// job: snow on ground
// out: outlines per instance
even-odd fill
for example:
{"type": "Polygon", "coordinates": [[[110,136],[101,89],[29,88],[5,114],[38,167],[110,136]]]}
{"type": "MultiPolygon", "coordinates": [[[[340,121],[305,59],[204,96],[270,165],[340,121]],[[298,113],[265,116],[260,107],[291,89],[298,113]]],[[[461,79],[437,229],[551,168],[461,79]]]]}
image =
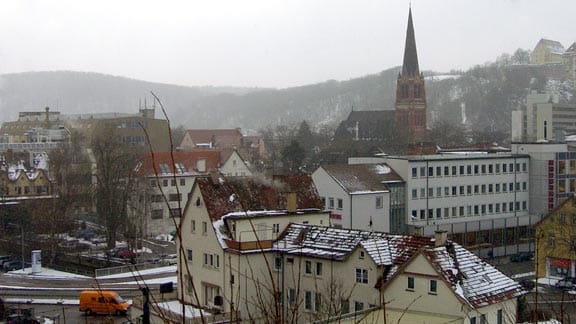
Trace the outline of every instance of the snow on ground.
{"type": "Polygon", "coordinates": [[[143,270],[135,272],[129,272],[110,275],[104,276],[99,276],[98,279],[108,279],[125,278],[129,278],[140,275],[164,274],[167,273],[176,273],[176,267],[177,266],[173,265],[171,266],[167,266],[150,269],[143,270]]]}
{"type": "MultiPolygon", "coordinates": [[[[156,306],[169,311],[182,317],[182,304],[178,300],[174,300],[176,301],[160,302],[156,303],[156,306]]],[[[200,317],[200,312],[202,312],[203,316],[207,316],[207,313],[197,308],[193,307],[189,305],[185,305],[185,310],[186,318],[195,318],[200,317]]]]}
{"type": "Polygon", "coordinates": [[[56,279],[69,279],[76,278],[85,279],[90,277],[72,273],[64,272],[48,268],[43,267],[40,273],[34,274],[32,272],[32,268],[27,268],[8,272],[4,275],[15,276],[28,276],[41,279],[43,278],[51,280],[56,279]]]}

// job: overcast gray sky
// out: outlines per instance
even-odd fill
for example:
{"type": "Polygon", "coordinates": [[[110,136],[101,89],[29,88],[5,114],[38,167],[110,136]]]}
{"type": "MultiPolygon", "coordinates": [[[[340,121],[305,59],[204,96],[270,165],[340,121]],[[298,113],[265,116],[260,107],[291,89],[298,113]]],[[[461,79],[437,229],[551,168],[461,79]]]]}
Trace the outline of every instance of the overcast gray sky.
{"type": "MultiPolygon", "coordinates": [[[[141,0],[0,0],[0,73],[55,70],[91,71],[151,81],[185,85],[288,87],[320,82],[331,79],[344,80],[378,72],[401,64],[407,20],[409,1],[385,0],[176,0],[155,1],[141,0]]],[[[443,71],[462,69],[493,60],[503,52],[512,53],[518,48],[532,49],[540,38],[559,40],[566,48],[576,40],[575,18],[576,0],[412,0],[412,8],[421,69],[443,71]]]]}

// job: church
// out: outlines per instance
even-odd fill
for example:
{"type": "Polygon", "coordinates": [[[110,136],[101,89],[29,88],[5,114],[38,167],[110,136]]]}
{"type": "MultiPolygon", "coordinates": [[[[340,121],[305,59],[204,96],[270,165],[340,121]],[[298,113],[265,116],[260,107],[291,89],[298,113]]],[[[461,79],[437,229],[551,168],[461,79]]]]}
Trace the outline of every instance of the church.
{"type": "Polygon", "coordinates": [[[349,144],[358,147],[357,151],[349,153],[363,154],[361,147],[367,148],[373,153],[379,151],[383,153],[405,153],[406,148],[422,142],[426,138],[427,129],[426,116],[427,110],[426,100],[425,81],[419,67],[412,13],[410,7],[409,12],[402,69],[397,76],[395,105],[394,109],[353,111],[349,114],[348,118],[341,123],[335,133],[335,140],[345,138],[349,144]]]}

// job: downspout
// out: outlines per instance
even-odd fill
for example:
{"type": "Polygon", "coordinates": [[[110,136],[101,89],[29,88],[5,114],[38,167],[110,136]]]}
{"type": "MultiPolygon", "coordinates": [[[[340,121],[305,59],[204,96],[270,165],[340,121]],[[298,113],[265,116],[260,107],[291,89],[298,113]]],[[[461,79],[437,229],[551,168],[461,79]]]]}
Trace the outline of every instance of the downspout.
{"type": "Polygon", "coordinates": [[[351,193],[350,196],[350,223],[349,228],[353,228],[352,223],[353,207],[353,197],[354,197],[351,193]]]}

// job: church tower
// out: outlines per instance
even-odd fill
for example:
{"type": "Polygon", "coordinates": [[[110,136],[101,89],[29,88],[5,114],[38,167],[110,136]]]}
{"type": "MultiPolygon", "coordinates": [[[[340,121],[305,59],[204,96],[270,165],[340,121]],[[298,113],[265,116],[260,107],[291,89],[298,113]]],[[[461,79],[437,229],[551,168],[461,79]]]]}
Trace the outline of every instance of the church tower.
{"type": "Polygon", "coordinates": [[[417,51],[412,18],[411,7],[409,13],[403,64],[401,73],[398,76],[397,83],[395,109],[395,116],[396,126],[402,135],[407,137],[411,141],[418,141],[424,138],[426,131],[426,98],[424,80],[423,76],[419,70],[417,51]]]}

